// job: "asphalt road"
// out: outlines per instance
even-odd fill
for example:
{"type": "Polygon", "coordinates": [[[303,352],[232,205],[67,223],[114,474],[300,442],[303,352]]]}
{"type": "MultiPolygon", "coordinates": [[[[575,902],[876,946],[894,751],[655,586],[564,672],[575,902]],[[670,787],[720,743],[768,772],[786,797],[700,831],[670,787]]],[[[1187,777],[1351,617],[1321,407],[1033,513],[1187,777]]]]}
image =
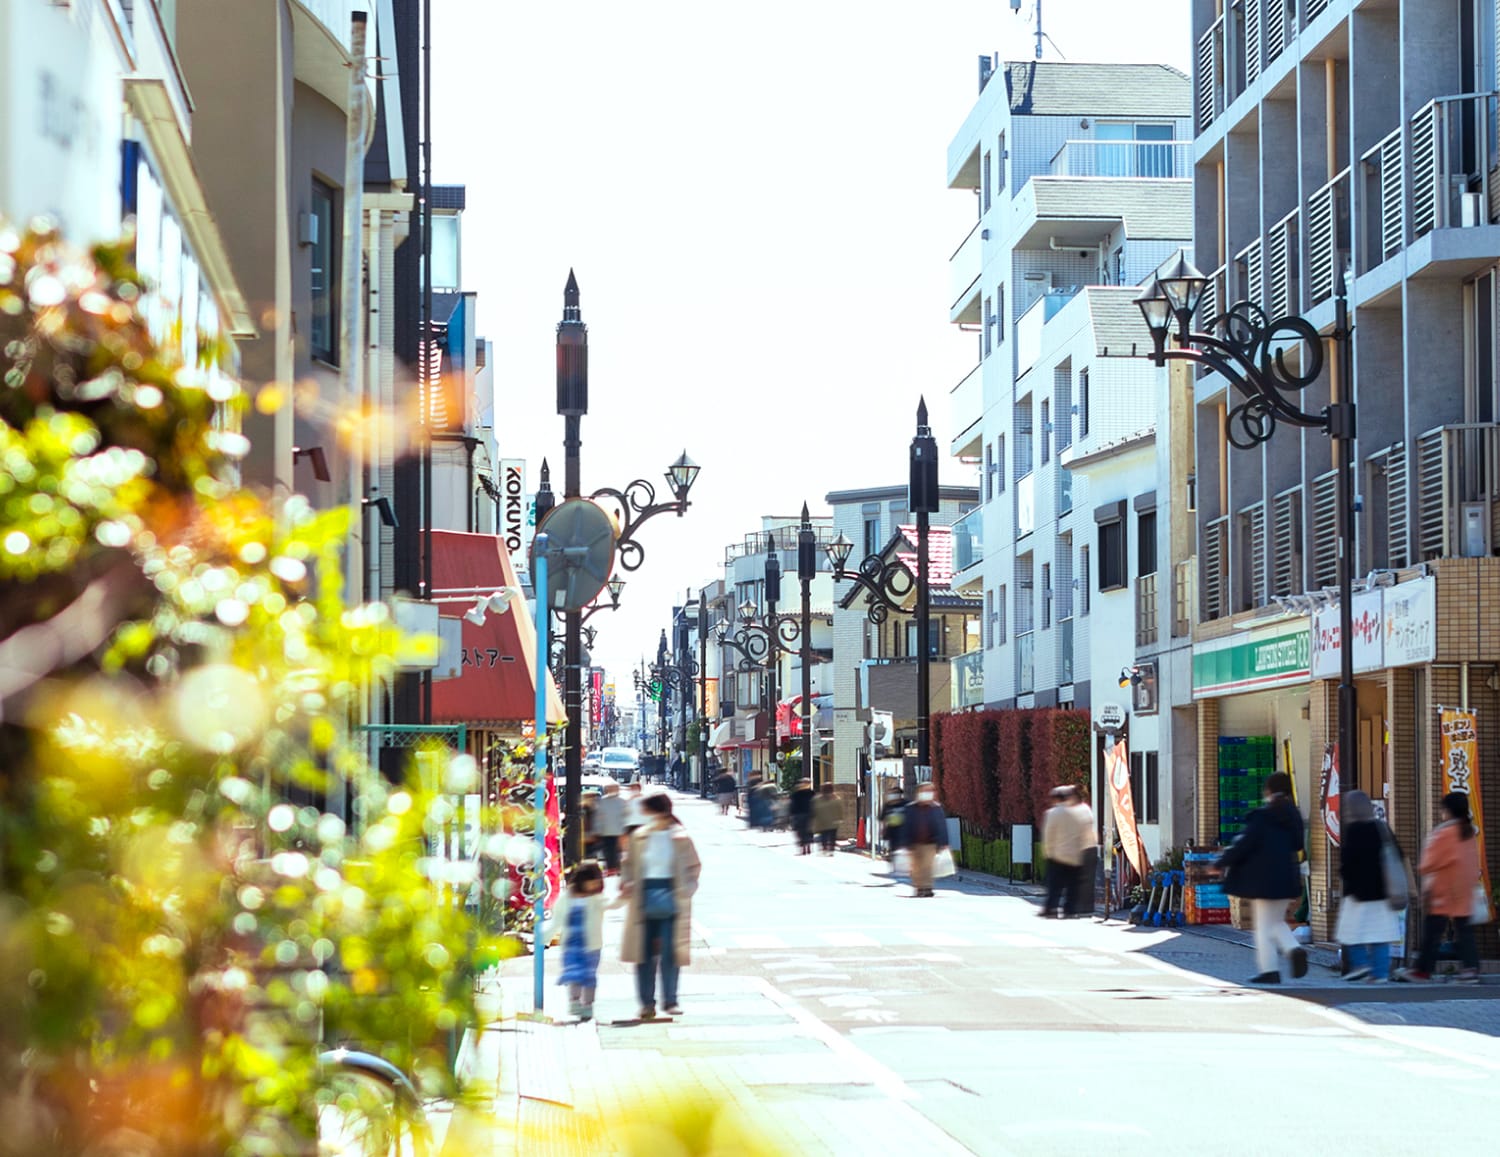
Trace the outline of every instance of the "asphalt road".
{"type": "Polygon", "coordinates": [[[1249,989],[1241,981],[1255,970],[1247,948],[1189,932],[1038,919],[1029,900],[966,881],[945,881],[934,899],[913,899],[910,888],[855,854],[799,857],[788,836],[753,834],[709,805],[683,799],[678,810],[694,835],[706,866],[694,911],[695,961],[684,975],[682,1002],[692,1023],[695,995],[761,984],[835,1032],[875,1067],[914,1110],[973,1154],[1264,1153],[1277,1152],[1494,1154],[1500,1148],[1500,990],[1345,985],[1324,968],[1277,992],[1249,989]]]}

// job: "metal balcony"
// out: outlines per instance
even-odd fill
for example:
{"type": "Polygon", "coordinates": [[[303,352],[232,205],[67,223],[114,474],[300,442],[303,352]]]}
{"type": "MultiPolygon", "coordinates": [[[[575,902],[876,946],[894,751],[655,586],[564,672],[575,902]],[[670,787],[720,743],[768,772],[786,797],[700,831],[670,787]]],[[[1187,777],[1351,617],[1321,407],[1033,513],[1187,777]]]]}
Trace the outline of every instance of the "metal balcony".
{"type": "Polygon", "coordinates": [[[1121,177],[1155,179],[1188,178],[1191,174],[1191,141],[1138,141],[1087,139],[1072,139],[1065,142],[1052,158],[1048,172],[1054,176],[1091,177],[1121,177]]]}
{"type": "Polygon", "coordinates": [[[1416,438],[1415,498],[1419,561],[1451,556],[1474,557],[1489,555],[1500,534],[1500,424],[1467,423],[1434,428],[1416,438]]]}

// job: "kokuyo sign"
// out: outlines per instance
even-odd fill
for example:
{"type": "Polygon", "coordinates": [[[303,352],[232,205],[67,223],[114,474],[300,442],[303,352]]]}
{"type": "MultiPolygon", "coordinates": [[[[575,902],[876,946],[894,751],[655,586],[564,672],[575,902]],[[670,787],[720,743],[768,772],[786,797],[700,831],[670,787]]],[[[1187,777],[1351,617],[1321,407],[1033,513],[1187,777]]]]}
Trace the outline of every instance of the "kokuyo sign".
{"type": "Polygon", "coordinates": [[[526,575],[529,565],[529,546],[530,532],[526,483],[526,463],[524,459],[501,459],[500,464],[501,519],[500,531],[518,575],[526,575]]]}

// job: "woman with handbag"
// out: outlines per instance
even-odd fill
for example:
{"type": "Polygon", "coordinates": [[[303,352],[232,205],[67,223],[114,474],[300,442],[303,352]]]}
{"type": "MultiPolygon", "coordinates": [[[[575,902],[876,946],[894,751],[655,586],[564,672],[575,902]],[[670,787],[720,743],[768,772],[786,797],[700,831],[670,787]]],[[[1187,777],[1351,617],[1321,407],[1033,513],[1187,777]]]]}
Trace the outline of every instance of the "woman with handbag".
{"type": "MultiPolygon", "coordinates": [[[[1478,984],[1478,958],[1472,923],[1482,891],[1478,844],[1466,793],[1451,792],[1442,798],[1443,822],[1429,835],[1419,862],[1424,910],[1422,944],[1416,967],[1405,970],[1397,979],[1408,981],[1430,981],[1441,938],[1451,920],[1463,967],[1458,977],[1460,983],[1478,984]]],[[[1487,898],[1483,915],[1488,915],[1487,898]]]]}
{"type": "Polygon", "coordinates": [[[678,986],[680,969],[690,963],[691,900],[697,889],[702,864],[690,835],[674,815],[670,797],[660,791],[642,799],[645,823],[630,836],[630,852],[622,872],[622,896],[626,904],[626,917],[621,949],[621,962],[636,965],[641,1020],[650,1020],[656,1016],[656,982],[659,969],[665,1015],[679,1015],[678,986]]]}
{"type": "Polygon", "coordinates": [[[1351,982],[1367,980],[1382,984],[1390,978],[1390,945],[1401,937],[1397,912],[1406,906],[1405,868],[1395,841],[1385,824],[1376,818],[1371,798],[1362,791],[1351,791],[1343,799],[1341,816],[1343,828],[1339,855],[1343,893],[1334,934],[1345,947],[1350,968],[1344,978],[1351,982]],[[1386,879],[1394,855],[1394,878],[1386,879]]]}

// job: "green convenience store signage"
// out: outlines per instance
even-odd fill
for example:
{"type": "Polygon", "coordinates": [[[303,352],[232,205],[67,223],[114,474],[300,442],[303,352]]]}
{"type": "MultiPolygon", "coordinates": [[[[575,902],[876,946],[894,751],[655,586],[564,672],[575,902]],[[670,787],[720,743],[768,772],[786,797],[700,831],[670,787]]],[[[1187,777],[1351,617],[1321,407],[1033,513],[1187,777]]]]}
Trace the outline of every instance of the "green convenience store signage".
{"type": "Polygon", "coordinates": [[[1237,633],[1195,645],[1193,652],[1193,694],[1196,699],[1308,682],[1310,677],[1311,638],[1306,619],[1299,622],[1283,624],[1237,633]]]}

